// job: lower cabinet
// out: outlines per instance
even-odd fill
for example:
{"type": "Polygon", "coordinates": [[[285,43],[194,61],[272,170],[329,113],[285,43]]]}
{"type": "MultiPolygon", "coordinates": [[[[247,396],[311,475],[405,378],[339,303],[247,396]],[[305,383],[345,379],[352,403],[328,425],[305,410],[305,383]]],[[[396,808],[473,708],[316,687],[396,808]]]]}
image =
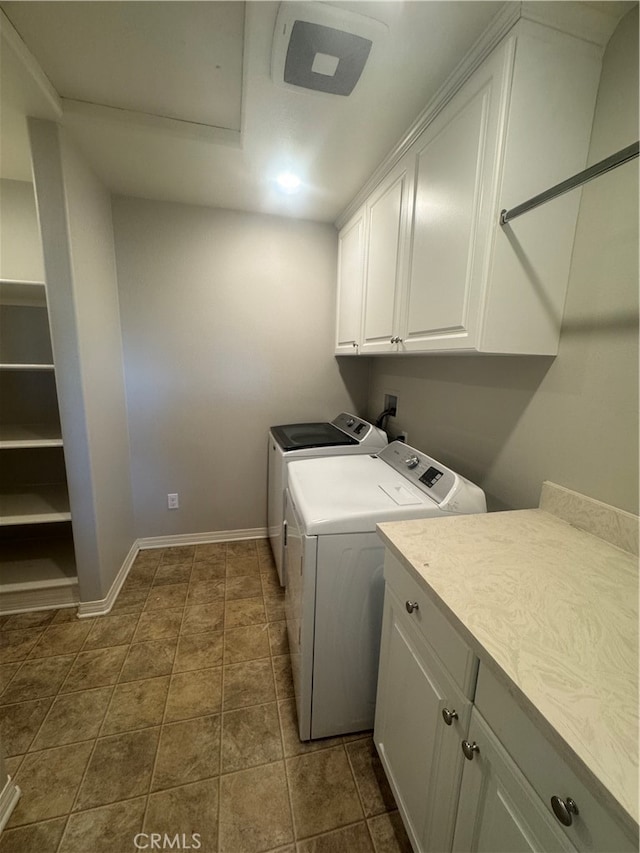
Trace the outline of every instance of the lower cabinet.
{"type": "Polygon", "coordinates": [[[542,732],[505,686],[473,652],[409,570],[387,551],[385,559],[385,592],[374,740],[415,853],[476,853],[554,853],[560,851],[587,853],[630,853],[638,850],[637,827],[628,826],[603,802],[600,790],[577,776],[564,754],[542,732]]]}
{"type": "Polygon", "coordinates": [[[553,817],[519,770],[488,725],[474,707],[468,736],[465,741],[468,757],[465,762],[452,850],[462,853],[521,853],[571,851],[577,850],[566,837],[553,817]]]}
{"type": "Polygon", "coordinates": [[[379,678],[374,739],[415,851],[442,851],[451,849],[463,761],[460,743],[466,735],[469,724],[471,704],[444,669],[435,652],[414,626],[406,610],[407,602],[402,602],[387,587],[382,634],[381,663],[379,678]]]}

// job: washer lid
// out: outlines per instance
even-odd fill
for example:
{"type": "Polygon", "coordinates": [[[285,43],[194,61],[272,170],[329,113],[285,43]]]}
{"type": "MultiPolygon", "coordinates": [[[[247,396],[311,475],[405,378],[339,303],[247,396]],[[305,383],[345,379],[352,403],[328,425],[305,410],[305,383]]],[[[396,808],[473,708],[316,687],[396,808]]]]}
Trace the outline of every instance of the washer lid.
{"type": "Polygon", "coordinates": [[[310,535],[365,532],[374,531],[377,522],[418,518],[443,514],[436,502],[378,457],[359,455],[290,461],[288,470],[289,490],[306,534],[310,535]]]}
{"type": "Polygon", "coordinates": [[[280,425],[271,427],[271,432],[280,447],[285,451],[299,450],[309,448],[348,445],[357,445],[359,440],[346,434],[331,423],[325,422],[321,423],[309,423],[280,425]]]}

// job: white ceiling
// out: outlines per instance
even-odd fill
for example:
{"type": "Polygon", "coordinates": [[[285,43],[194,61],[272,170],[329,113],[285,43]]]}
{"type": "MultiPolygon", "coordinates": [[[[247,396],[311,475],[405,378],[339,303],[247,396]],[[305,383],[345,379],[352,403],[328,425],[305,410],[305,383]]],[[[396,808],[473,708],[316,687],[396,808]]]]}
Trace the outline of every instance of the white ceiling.
{"type": "Polygon", "coordinates": [[[388,37],[373,50],[360,82],[348,98],[277,87],[270,76],[270,59],[278,3],[270,2],[1,2],[1,6],[19,36],[2,56],[1,176],[30,181],[28,146],[24,116],[30,114],[62,121],[106,185],[115,193],[334,221],[502,7],[502,2],[469,2],[425,0],[381,2],[336,2],[329,5],[377,19],[388,26],[388,37]],[[274,177],[286,168],[299,174],[303,183],[297,195],[284,196],[275,188],[274,177]],[[51,87],[36,86],[45,74],[51,87]]]}

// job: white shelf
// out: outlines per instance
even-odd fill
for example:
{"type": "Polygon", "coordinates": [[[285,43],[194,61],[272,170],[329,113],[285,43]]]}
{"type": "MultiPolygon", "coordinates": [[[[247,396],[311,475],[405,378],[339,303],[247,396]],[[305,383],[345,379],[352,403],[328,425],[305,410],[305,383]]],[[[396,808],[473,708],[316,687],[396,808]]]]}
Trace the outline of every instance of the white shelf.
{"type": "Polygon", "coordinates": [[[76,605],[80,599],[72,536],[69,530],[69,535],[10,541],[3,541],[0,563],[0,614],[18,613],[76,605]]]}
{"type": "Polygon", "coordinates": [[[61,447],[63,443],[59,424],[39,423],[35,424],[0,424],[0,449],[38,448],[43,447],[61,447]]]}
{"type": "Polygon", "coordinates": [[[65,485],[38,485],[19,489],[14,489],[0,493],[0,526],[13,526],[23,524],[36,524],[51,523],[71,520],[68,494],[65,485]]]}
{"type": "Polygon", "coordinates": [[[15,280],[11,279],[0,279],[0,305],[17,305],[37,307],[46,307],[46,291],[44,282],[38,281],[15,280]]]}
{"type": "Polygon", "coordinates": [[[2,578],[2,592],[7,593],[62,586],[72,586],[77,584],[75,557],[71,537],[49,537],[42,539],[19,540],[15,542],[4,542],[0,562],[0,574],[2,578]]]}
{"type": "Polygon", "coordinates": [[[38,364],[30,363],[32,364],[16,363],[2,363],[0,366],[0,370],[7,371],[54,371],[54,364],[38,364]]]}

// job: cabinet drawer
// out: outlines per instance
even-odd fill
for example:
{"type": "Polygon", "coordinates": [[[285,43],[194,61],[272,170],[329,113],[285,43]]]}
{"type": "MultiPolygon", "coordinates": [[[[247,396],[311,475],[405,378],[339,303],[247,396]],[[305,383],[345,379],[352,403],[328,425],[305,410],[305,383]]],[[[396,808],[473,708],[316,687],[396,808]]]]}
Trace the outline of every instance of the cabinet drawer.
{"type": "Polygon", "coordinates": [[[477,673],[478,661],[473,652],[430,598],[428,592],[388,550],[385,555],[384,575],[386,582],[400,601],[404,604],[417,605],[407,616],[433,649],[450,675],[466,697],[473,698],[477,673]]]}
{"type": "Polygon", "coordinates": [[[597,793],[580,780],[560,754],[541,732],[500,681],[483,665],[479,669],[475,703],[478,709],[534,789],[544,802],[552,816],[551,798],[555,796],[565,800],[571,797],[580,813],[572,818],[572,825],[567,827],[558,822],[569,839],[578,850],[622,853],[638,850],[638,839],[630,826],[625,826],[614,817],[597,797],[597,793]]]}

